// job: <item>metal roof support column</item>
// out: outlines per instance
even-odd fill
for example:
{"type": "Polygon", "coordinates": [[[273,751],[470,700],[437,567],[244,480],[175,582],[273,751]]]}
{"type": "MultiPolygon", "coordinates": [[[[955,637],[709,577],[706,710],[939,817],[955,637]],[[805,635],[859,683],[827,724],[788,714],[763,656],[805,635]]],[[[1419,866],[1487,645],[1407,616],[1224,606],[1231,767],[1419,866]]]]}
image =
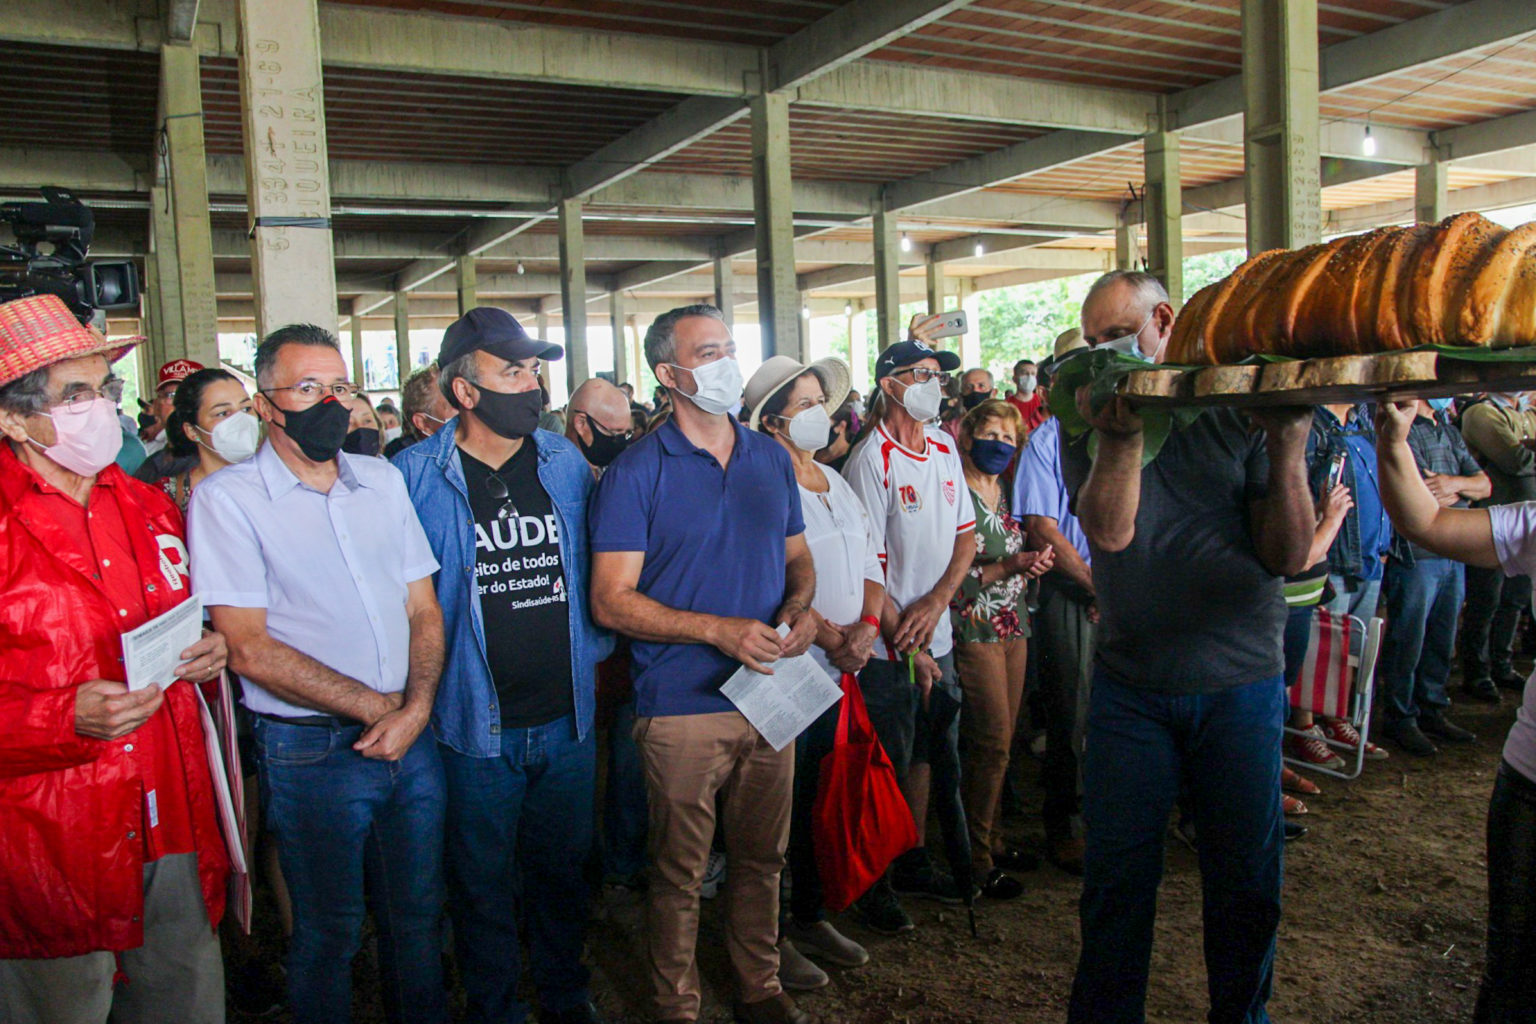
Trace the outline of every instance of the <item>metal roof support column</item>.
{"type": "Polygon", "coordinates": [[[1165,285],[1174,310],[1181,308],[1183,297],[1182,265],[1183,259],[1181,175],[1180,168],[1180,141],[1177,133],[1159,130],[1149,133],[1144,140],[1145,198],[1148,235],[1149,271],[1165,285]]]}
{"type": "MultiPolygon", "coordinates": [[[[146,260],[147,282],[151,293],[152,311],[151,345],[153,357],[152,372],[163,362],[186,356],[181,308],[176,241],[168,187],[151,188],[150,258],[146,260]]],[[[152,379],[147,386],[153,387],[152,379]]]]}
{"type": "Polygon", "coordinates": [[[185,44],[166,44],[161,47],[160,99],[166,175],[161,184],[169,189],[175,245],[175,268],[180,299],[179,310],[180,322],[168,326],[182,337],[184,355],[211,368],[219,363],[213,253],[206,173],[199,56],[196,48],[185,44]]]}
{"type": "Polygon", "coordinates": [[[455,262],[456,286],[459,316],[462,316],[477,305],[477,268],[475,255],[461,255],[455,262]]]}
{"type": "Polygon", "coordinates": [[[944,304],[946,300],[945,287],[945,281],[941,263],[930,260],[926,265],[926,288],[927,310],[930,316],[944,311],[944,304]]]}
{"type": "Polygon", "coordinates": [[[727,328],[734,329],[735,281],[730,257],[718,257],[713,262],[714,286],[714,303],[721,312],[727,328]]]}
{"type": "Polygon", "coordinates": [[[586,280],[581,199],[565,198],[560,201],[558,221],[558,245],[561,287],[561,314],[564,327],[565,357],[568,389],[567,394],[571,393],[590,376],[587,345],[586,280]]]}
{"type": "Polygon", "coordinates": [[[1318,242],[1321,237],[1319,122],[1319,56],[1317,26],[1317,0],[1242,0],[1243,83],[1245,100],[1245,189],[1248,249],[1251,254],[1270,248],[1295,248],[1318,242]]]}
{"type": "Polygon", "coordinates": [[[788,104],[787,95],[770,93],[753,97],[751,104],[752,159],[757,271],[758,315],[765,358],[779,353],[803,360],[805,347],[796,279],[788,104]]]}
{"type": "Polygon", "coordinates": [[[609,316],[612,341],[614,384],[622,383],[630,379],[627,363],[627,346],[625,336],[625,327],[624,296],[621,290],[616,289],[609,293],[609,316]]]}
{"type": "Polygon", "coordinates": [[[318,0],[239,0],[241,50],[239,68],[257,334],[291,323],[313,323],[335,333],[338,321],[330,200],[330,184],[321,70],[318,0]]]}
{"type": "Polygon", "coordinates": [[[351,356],[350,379],[366,391],[366,366],[364,354],[363,321],[358,311],[362,304],[355,298],[350,305],[350,352],[351,356]]]}
{"type": "Polygon", "coordinates": [[[1117,221],[1115,232],[1115,267],[1119,270],[1135,270],[1138,254],[1138,241],[1136,224],[1126,221],[1123,217],[1117,221]]]}
{"type": "Polygon", "coordinates": [[[901,339],[899,262],[900,254],[896,213],[881,208],[875,212],[873,219],[873,235],[877,328],[877,343],[880,351],[901,339]]]}
{"type": "Polygon", "coordinates": [[[1415,187],[1415,219],[1420,222],[1437,223],[1447,215],[1448,175],[1449,163],[1437,159],[1416,166],[1415,187]]]}
{"type": "Polygon", "coordinates": [[[403,387],[404,383],[414,368],[410,338],[409,292],[398,290],[394,293],[394,326],[396,345],[398,386],[403,387]]]}

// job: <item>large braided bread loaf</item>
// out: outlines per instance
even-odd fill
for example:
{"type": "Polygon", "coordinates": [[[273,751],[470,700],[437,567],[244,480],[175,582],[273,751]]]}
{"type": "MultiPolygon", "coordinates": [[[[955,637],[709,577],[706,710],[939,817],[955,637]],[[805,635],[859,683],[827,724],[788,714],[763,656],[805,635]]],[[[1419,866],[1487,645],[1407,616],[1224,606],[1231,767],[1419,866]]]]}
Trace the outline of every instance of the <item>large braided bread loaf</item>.
{"type": "Polygon", "coordinates": [[[1371,353],[1434,344],[1505,347],[1536,344],[1536,222],[1509,231],[1472,212],[1431,225],[1381,229],[1295,250],[1270,250],[1251,257],[1226,278],[1193,294],[1177,318],[1166,359],[1175,364],[1235,363],[1256,352],[1304,358],[1371,353]]]}

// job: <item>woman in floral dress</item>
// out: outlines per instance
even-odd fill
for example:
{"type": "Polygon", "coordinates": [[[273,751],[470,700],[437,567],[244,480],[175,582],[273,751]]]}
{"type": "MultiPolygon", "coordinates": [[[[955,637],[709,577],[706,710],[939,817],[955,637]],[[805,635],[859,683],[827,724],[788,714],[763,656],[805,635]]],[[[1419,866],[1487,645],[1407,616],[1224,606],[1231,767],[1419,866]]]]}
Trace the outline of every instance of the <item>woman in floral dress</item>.
{"type": "Polygon", "coordinates": [[[971,410],[962,421],[959,441],[966,481],[976,514],[976,558],[951,604],[956,666],[965,698],[960,724],[963,743],[962,796],[971,840],[973,867],[984,896],[996,899],[1014,899],[1024,887],[1003,869],[1025,870],[1033,866],[1036,859],[1022,851],[1008,849],[1002,838],[999,805],[1011,742],[1022,701],[1029,630],[1026,597],[1027,581],[1048,571],[1053,562],[1053,551],[1026,552],[1024,534],[1009,512],[999,475],[1008,467],[1025,437],[1019,412],[1007,402],[992,399],[971,410]]]}

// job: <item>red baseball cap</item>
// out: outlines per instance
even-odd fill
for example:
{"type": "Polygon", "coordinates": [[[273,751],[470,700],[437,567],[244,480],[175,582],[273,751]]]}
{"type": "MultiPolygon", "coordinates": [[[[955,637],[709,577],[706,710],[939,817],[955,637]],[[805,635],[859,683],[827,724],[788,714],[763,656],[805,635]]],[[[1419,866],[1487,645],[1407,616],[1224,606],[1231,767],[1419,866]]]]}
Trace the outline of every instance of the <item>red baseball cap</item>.
{"type": "Polygon", "coordinates": [[[144,339],[138,337],[110,340],[94,328],[80,322],[59,297],[51,294],[40,294],[0,304],[0,386],[11,383],[31,372],[64,360],[95,354],[104,354],[109,363],[115,361],[144,339]]]}
{"type": "Polygon", "coordinates": [[[160,367],[157,380],[156,389],[168,383],[179,383],[193,373],[203,370],[204,366],[197,362],[184,358],[167,362],[160,367]]]}

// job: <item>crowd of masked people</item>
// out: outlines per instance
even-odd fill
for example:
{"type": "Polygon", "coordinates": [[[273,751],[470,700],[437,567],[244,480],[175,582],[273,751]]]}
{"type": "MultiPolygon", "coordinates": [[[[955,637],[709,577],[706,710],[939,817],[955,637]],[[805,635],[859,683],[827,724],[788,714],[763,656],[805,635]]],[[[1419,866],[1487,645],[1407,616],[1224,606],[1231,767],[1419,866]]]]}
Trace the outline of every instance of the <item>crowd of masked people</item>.
{"type": "MultiPolygon", "coordinates": [[[[398,409],[361,395],[330,332],[305,324],[276,329],[256,349],[253,394],[235,373],[182,360],[165,364],[139,421],[122,416],[112,363],[126,354],[48,295],[0,304],[0,797],[0,1022],[219,1022],[247,939],[224,922],[233,855],[201,707],[237,681],[249,811],[240,850],[282,916],[287,1007],[299,1023],[350,1019],[354,958],[372,914],[387,1020],[446,1022],[445,941],[474,1022],[599,1022],[584,956],[590,886],[644,903],[643,973],[655,1022],[697,1021],[703,999],[696,954],[702,899],[719,892],[739,1022],[805,1024],[819,1018],[790,997],[870,958],[825,907],[813,821],[821,761],[837,743],[840,703],[777,751],[720,691],[728,676],[802,655],[861,696],[917,829],[917,844],[877,877],[848,915],[878,934],[913,931],[906,900],[1011,900],[1038,859],[1002,827],[1021,752],[1042,736],[1044,857],[1081,879],[1081,949],[1068,1012],[1073,1024],[1142,1021],[1165,839],[1175,807],[1200,856],[1211,1021],[1264,1022],[1273,980],[1286,823],[1317,785],[1282,763],[1338,768],[1344,753],[1388,756],[1349,722],[1290,708],[1315,609],[1386,619],[1376,736],[1413,757],[1474,738],[1447,714],[1460,621],[1461,698],[1494,704],[1525,684],[1512,664],[1536,566],[1536,416],[1523,395],[1203,413],[1154,448],[1135,406],[1067,395],[1090,432],[1066,430],[1045,401],[1052,375],[1080,349],[1105,347],[1159,362],[1176,314],[1154,277],[1118,271],[1098,279],[1047,362],[1019,361],[1007,387],[932,342],[925,318],[878,356],[867,402],[842,361],[771,357],[746,381],[721,312],[704,304],[663,313],[646,332],[645,357],[660,386],[648,408],[627,387],[590,379],[554,414],[539,366],[564,354],[497,308],[473,308],[446,331],[435,363],[404,381],[398,409]],[[129,687],[120,637],[197,595],[208,619],[168,682],[129,687]]],[[[1536,687],[1528,687],[1494,786],[1487,834],[1491,916],[1478,1022],[1536,1020],[1536,687]]]]}

